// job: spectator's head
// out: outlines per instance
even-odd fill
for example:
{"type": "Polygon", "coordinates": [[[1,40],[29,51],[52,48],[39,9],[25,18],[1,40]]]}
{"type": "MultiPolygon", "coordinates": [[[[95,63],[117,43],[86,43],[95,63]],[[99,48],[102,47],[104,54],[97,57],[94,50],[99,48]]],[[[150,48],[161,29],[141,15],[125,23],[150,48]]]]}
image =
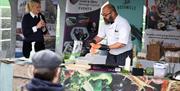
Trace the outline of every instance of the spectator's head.
{"type": "Polygon", "coordinates": [[[118,14],[115,8],[112,4],[108,4],[104,6],[102,10],[102,15],[104,19],[105,23],[106,24],[113,23],[115,19],[118,14]]]}
{"type": "Polygon", "coordinates": [[[32,63],[34,67],[34,77],[39,79],[49,81],[54,82],[54,79],[59,78],[60,73],[60,69],[59,66],[63,60],[63,58],[58,56],[58,55],[53,52],[49,50],[43,50],[41,51],[40,51],[34,54],[32,58],[32,63]]]}
{"type": "Polygon", "coordinates": [[[36,14],[40,13],[41,9],[41,4],[40,0],[29,0],[31,1],[27,2],[26,7],[26,12],[31,12],[36,15],[36,14]]]}
{"type": "Polygon", "coordinates": [[[151,11],[156,12],[157,10],[157,9],[156,5],[152,5],[151,7],[151,11]]]}

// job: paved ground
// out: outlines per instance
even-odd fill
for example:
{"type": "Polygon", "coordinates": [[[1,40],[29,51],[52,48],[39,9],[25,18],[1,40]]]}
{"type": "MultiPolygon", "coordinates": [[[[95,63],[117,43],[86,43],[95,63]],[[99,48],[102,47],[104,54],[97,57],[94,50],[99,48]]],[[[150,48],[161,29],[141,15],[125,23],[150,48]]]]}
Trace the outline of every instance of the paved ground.
{"type": "Polygon", "coordinates": [[[20,88],[23,84],[24,85],[30,81],[28,80],[32,78],[32,73],[31,69],[32,71],[32,66],[30,65],[15,65],[17,64],[13,65],[13,71],[14,69],[13,73],[14,71],[13,76],[13,91],[20,91],[16,89],[20,88]]]}

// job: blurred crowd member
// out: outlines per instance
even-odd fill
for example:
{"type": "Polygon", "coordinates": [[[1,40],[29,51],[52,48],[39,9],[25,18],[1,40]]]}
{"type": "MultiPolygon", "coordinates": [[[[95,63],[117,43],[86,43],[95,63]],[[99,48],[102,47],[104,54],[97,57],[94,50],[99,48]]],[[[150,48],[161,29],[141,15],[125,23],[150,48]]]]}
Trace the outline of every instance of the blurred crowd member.
{"type": "Polygon", "coordinates": [[[159,13],[156,6],[154,5],[152,6],[151,7],[151,11],[149,13],[148,18],[148,22],[147,22],[148,24],[148,28],[157,29],[158,27],[157,26],[158,22],[160,19],[159,13]]]}
{"type": "Polygon", "coordinates": [[[33,74],[34,76],[29,83],[22,87],[20,91],[64,91],[64,87],[60,84],[60,76],[61,72],[60,65],[63,61],[63,58],[58,56],[58,55],[53,52],[49,50],[42,50],[34,54],[34,56],[32,58],[32,63],[34,68],[33,69],[33,74]]]}
{"type": "Polygon", "coordinates": [[[173,13],[176,19],[177,23],[180,23],[180,8],[178,6],[173,13]]]}

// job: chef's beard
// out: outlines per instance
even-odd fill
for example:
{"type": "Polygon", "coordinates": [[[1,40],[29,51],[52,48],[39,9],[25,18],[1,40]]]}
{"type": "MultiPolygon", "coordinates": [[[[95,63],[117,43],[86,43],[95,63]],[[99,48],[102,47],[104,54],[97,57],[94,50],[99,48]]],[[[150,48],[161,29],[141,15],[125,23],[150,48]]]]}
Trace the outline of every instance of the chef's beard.
{"type": "Polygon", "coordinates": [[[105,19],[104,17],[104,20],[105,24],[110,24],[114,23],[112,16],[110,16],[109,19],[105,19]]]}

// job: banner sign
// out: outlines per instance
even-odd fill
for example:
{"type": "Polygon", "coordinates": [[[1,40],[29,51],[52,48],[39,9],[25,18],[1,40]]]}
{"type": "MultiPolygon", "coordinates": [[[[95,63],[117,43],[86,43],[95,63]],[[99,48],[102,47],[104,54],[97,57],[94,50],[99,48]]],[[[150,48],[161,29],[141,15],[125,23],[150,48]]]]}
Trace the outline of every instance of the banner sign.
{"type": "MultiPolygon", "coordinates": [[[[99,18],[101,5],[101,1],[99,0],[67,0],[66,3],[66,12],[64,34],[64,45],[63,50],[64,48],[64,53],[69,53],[67,52],[71,51],[73,43],[74,40],[83,41],[83,46],[86,46],[88,45],[87,42],[96,36],[98,32],[99,18]]],[[[82,47],[84,48],[86,47],[82,47]]]]}
{"type": "Polygon", "coordinates": [[[142,0],[109,0],[110,3],[114,5],[116,9],[119,14],[120,15],[127,19],[129,23],[134,25],[135,26],[139,29],[142,28],[143,16],[143,10],[144,2],[146,1],[142,0]]]}
{"type": "Polygon", "coordinates": [[[151,43],[156,43],[158,42],[162,44],[162,46],[177,48],[180,48],[180,32],[178,31],[158,31],[154,29],[147,29],[145,32],[144,41],[145,39],[145,48],[146,46],[147,45],[151,43]]]}
{"type": "Polygon", "coordinates": [[[180,0],[162,0],[164,1],[158,0],[148,0],[147,4],[146,8],[147,6],[146,27],[148,29],[156,29],[165,31],[169,31],[173,30],[180,29],[180,6],[178,5],[179,1],[180,0]]]}

